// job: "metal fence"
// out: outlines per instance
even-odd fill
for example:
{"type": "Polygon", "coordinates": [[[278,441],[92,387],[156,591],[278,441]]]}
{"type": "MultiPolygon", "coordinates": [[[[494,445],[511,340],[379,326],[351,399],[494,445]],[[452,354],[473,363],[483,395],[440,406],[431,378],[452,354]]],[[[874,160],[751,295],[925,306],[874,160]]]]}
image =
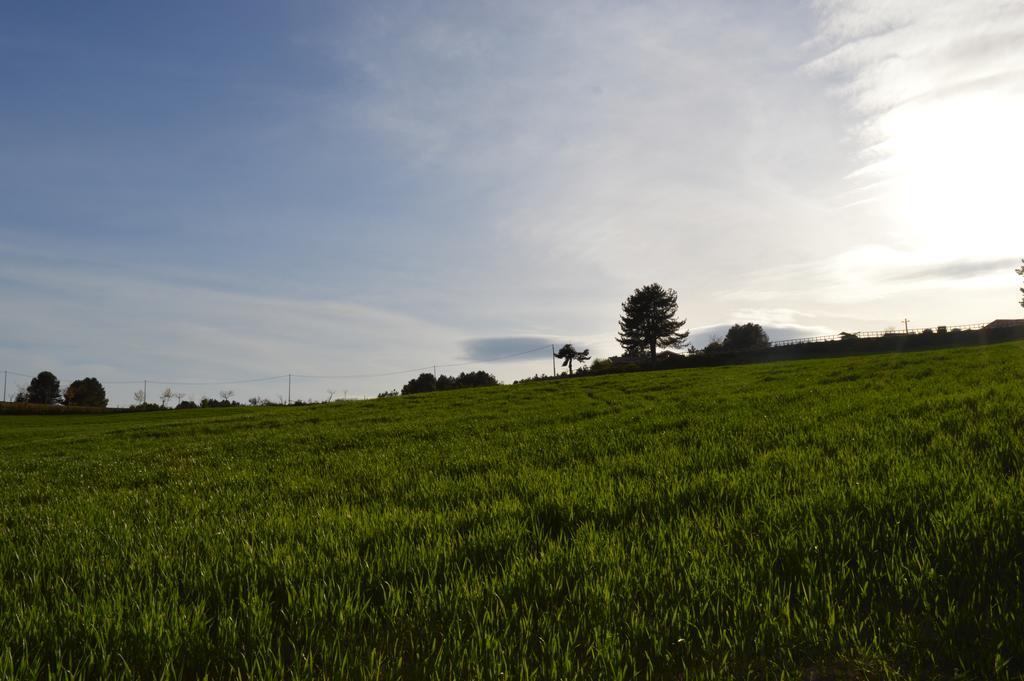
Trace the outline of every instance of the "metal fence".
{"type": "Polygon", "coordinates": [[[815,343],[840,341],[852,338],[867,339],[911,335],[918,335],[926,333],[934,333],[981,330],[989,326],[988,322],[987,323],[965,324],[897,330],[892,329],[884,331],[873,331],[837,334],[784,340],[771,342],[771,347],[779,347],[815,343]]]}

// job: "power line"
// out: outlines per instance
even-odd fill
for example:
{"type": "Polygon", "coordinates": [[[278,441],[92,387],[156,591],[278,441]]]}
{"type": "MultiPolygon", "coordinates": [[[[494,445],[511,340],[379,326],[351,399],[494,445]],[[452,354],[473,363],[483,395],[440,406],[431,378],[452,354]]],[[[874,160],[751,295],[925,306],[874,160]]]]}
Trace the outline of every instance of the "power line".
{"type": "Polygon", "coordinates": [[[292,374],[293,378],[338,380],[344,379],[380,378],[427,371],[435,369],[464,367],[475,364],[491,363],[513,358],[537,352],[545,349],[549,346],[545,345],[527,350],[499,357],[475,360],[459,363],[431,365],[391,372],[370,374],[330,375],[306,375],[292,374]]]}
{"type": "MultiPolygon", "coordinates": [[[[160,384],[167,386],[223,386],[265,383],[289,379],[329,380],[366,379],[390,377],[425,372],[432,370],[457,368],[479,364],[495,363],[551,349],[553,362],[553,375],[558,375],[554,363],[554,349],[553,345],[545,345],[501,356],[440,365],[429,365],[420,367],[387,372],[337,375],[311,375],[285,374],[255,378],[218,381],[157,381],[148,379],[104,381],[104,385],[141,385],[145,388],[149,383],[160,384]]],[[[849,335],[865,338],[881,337],[891,332],[860,332],[856,334],[845,334],[775,341],[771,345],[780,346],[838,340],[849,335]]],[[[987,325],[986,324],[961,324],[948,326],[952,330],[975,330],[983,328],[987,325]]],[[[8,375],[32,380],[34,376],[7,369],[3,370],[5,387],[8,375]]],[[[926,329],[909,329],[909,321],[904,318],[905,333],[918,333],[926,329]]]]}
{"type": "MultiPolygon", "coordinates": [[[[493,363],[530,354],[547,349],[549,345],[545,345],[514,353],[492,358],[473,360],[465,362],[439,365],[431,365],[389,372],[339,375],[310,375],[290,374],[291,378],[323,380],[360,379],[389,377],[427,371],[432,369],[445,368],[456,368],[478,364],[493,363]]],[[[215,386],[245,384],[250,384],[288,379],[289,373],[281,375],[248,379],[213,381],[167,381],[148,379],[104,381],[104,385],[137,385],[145,382],[170,386],[215,386]]],[[[32,376],[8,370],[9,374],[32,379],[32,376]]]]}
{"type": "MultiPolygon", "coordinates": [[[[228,385],[247,384],[282,380],[288,378],[288,373],[282,375],[249,379],[218,381],[195,381],[191,382],[185,381],[163,381],[148,379],[148,382],[170,386],[211,386],[228,385]]],[[[142,381],[136,381],[137,384],[142,381]]]]}
{"type": "MultiPolygon", "coordinates": [[[[291,378],[315,380],[331,380],[380,378],[396,376],[426,371],[437,368],[455,368],[478,364],[497,362],[526,355],[547,349],[549,345],[545,345],[514,353],[492,358],[440,365],[431,365],[388,372],[338,375],[310,375],[290,374],[291,378]]],[[[146,382],[168,386],[214,386],[252,384],[283,380],[289,378],[289,373],[280,375],[247,379],[215,381],[181,381],[175,380],[169,381],[146,379],[110,381],[104,381],[104,385],[138,385],[146,382]]],[[[32,378],[32,376],[8,370],[8,374],[26,378],[32,378]]]]}
{"type": "Polygon", "coordinates": [[[547,350],[549,346],[546,344],[529,350],[528,350],[495,358],[475,360],[467,362],[454,364],[438,365],[438,368],[454,368],[466,366],[479,363],[489,363],[501,361],[537,352],[541,350],[547,350]]]}
{"type": "Polygon", "coordinates": [[[348,379],[371,378],[394,376],[425,371],[432,368],[430,366],[420,367],[420,368],[401,370],[387,373],[367,374],[337,375],[305,375],[293,374],[292,378],[313,379],[348,379]]]}

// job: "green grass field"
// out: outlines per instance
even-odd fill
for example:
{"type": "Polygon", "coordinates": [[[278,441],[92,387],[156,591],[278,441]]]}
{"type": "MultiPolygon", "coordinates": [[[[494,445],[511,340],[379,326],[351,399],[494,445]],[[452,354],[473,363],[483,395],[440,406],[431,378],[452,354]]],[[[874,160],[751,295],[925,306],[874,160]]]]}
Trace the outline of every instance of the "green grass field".
{"type": "Polygon", "coordinates": [[[292,409],[219,409],[103,416],[0,416],[0,678],[538,678],[1009,678],[1024,675],[1024,344],[1013,343],[974,349],[599,377],[292,409]]]}

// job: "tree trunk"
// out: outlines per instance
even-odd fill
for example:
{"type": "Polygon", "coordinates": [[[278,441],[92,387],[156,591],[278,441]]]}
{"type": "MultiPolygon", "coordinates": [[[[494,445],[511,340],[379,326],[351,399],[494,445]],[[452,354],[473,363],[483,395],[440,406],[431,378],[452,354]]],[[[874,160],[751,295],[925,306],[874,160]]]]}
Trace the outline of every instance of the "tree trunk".
{"type": "Polygon", "coordinates": [[[651,362],[653,366],[656,362],[656,354],[657,340],[652,338],[651,345],[651,362]]]}

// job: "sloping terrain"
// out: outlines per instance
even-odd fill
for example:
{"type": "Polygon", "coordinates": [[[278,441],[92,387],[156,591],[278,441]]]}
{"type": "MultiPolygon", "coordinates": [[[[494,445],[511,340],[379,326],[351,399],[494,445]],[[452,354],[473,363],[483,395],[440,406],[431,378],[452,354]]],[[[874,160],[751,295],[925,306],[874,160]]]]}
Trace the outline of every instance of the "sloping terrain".
{"type": "Polygon", "coordinates": [[[598,377],[301,408],[216,409],[102,416],[0,416],[0,678],[152,678],[626,678],[777,677],[830,678],[1014,676],[1024,671],[1024,344],[1012,343],[981,348],[598,377]]]}

